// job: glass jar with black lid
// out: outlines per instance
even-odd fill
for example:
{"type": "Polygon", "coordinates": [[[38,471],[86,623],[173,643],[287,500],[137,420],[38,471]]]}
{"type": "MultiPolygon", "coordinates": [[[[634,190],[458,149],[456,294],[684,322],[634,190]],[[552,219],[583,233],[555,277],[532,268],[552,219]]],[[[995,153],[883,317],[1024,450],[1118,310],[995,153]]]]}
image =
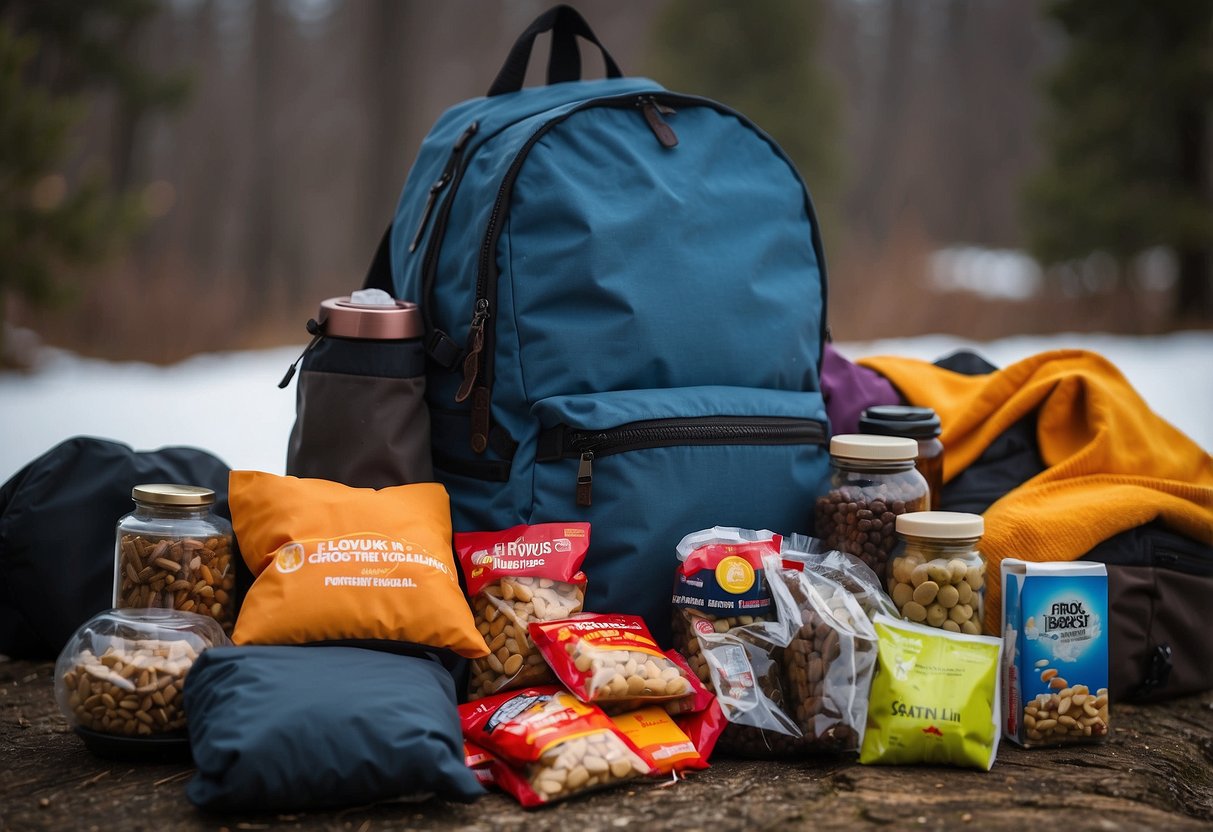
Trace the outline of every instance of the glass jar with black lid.
{"type": "Polygon", "coordinates": [[[859,421],[859,433],[910,438],[916,440],[918,444],[916,467],[927,481],[931,495],[931,510],[938,510],[941,505],[943,479],[944,447],[940,440],[941,424],[939,417],[933,409],[926,407],[895,405],[871,406],[863,411],[859,421]]]}

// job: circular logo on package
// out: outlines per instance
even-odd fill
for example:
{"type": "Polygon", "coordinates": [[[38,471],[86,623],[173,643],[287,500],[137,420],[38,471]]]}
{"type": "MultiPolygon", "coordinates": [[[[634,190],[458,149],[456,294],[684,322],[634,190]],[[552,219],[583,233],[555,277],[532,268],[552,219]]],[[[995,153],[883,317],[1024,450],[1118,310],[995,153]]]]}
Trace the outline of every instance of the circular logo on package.
{"type": "Polygon", "coordinates": [[[721,560],[715,570],[716,581],[722,589],[733,594],[741,594],[752,588],[755,580],[754,568],[743,558],[735,556],[730,556],[721,560]]]}
{"type": "Polygon", "coordinates": [[[711,621],[705,618],[700,618],[696,617],[693,622],[693,628],[699,635],[710,635],[715,633],[715,629],[711,621]]]}
{"type": "Polygon", "coordinates": [[[275,557],[275,566],[281,573],[292,573],[303,566],[305,559],[304,546],[299,543],[290,543],[283,546],[277,553],[275,557]]]}

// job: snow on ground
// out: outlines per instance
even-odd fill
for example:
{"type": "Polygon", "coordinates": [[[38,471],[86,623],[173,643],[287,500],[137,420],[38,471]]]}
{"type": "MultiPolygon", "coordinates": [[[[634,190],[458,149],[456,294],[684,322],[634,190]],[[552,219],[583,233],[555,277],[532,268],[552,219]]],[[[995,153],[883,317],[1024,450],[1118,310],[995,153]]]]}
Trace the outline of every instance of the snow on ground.
{"type": "MultiPolygon", "coordinates": [[[[0,483],[56,443],[75,435],[92,435],[123,441],[140,450],[172,445],[189,445],[210,450],[232,467],[283,472],[287,438],[294,419],[294,385],[283,391],[276,386],[286,368],[298,355],[302,345],[283,349],[203,355],[170,367],[90,360],[50,349],[34,374],[0,373],[0,483]]],[[[973,348],[999,367],[1044,350],[1079,347],[1101,353],[1119,367],[1153,409],[1213,453],[1213,332],[1190,332],[1148,338],[1067,334],[1009,338],[982,344],[942,335],[836,345],[844,355],[853,359],[866,355],[893,354],[933,360],[963,346],[973,348]]]]}

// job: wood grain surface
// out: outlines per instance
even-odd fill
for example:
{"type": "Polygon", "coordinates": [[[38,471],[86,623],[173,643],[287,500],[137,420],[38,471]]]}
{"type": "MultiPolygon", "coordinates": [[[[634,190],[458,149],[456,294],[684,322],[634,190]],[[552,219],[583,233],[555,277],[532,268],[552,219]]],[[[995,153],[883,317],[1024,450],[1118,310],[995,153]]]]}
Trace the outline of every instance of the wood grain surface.
{"type": "Polygon", "coordinates": [[[515,830],[519,832],[619,830],[790,830],[872,829],[1073,830],[1213,829],[1213,692],[1151,706],[1115,706],[1111,739],[1103,745],[1027,751],[1004,743],[993,770],[987,773],[934,767],[865,767],[845,758],[776,762],[724,760],[680,783],[645,782],[583,797],[539,810],[523,810],[509,797],[495,793],[467,806],[432,800],[399,801],[326,812],[218,817],[200,813],[185,799],[184,786],[193,772],[187,762],[164,764],[117,763],[92,756],[72,732],[53,701],[52,664],[0,661],[0,829],[5,830],[280,830],[515,830]]]}

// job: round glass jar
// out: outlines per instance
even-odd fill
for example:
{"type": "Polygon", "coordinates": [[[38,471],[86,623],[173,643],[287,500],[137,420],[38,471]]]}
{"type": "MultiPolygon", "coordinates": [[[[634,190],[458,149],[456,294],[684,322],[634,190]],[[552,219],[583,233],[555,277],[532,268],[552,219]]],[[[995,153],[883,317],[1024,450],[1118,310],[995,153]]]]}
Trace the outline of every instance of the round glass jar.
{"type": "Polygon", "coordinates": [[[108,756],[136,753],[185,744],[186,738],[182,690],[186,675],[199,655],[207,648],[231,644],[215,620],[206,616],[164,609],[106,610],[86,622],[70,638],[58,657],[54,676],[56,701],[67,720],[92,751],[108,756]]]}
{"type": "Polygon", "coordinates": [[[232,528],[229,522],[213,513],[214,490],[194,486],[167,484],[144,484],[132,488],[135,510],[121,518],[117,525],[113,597],[113,606],[118,609],[165,608],[206,615],[216,620],[227,634],[231,633],[235,618],[234,595],[235,568],[232,558],[232,528]]]}
{"type": "Polygon", "coordinates": [[[941,506],[943,479],[944,447],[939,438],[941,431],[940,419],[933,409],[925,407],[894,405],[872,406],[864,410],[859,420],[859,431],[864,434],[904,437],[914,439],[918,445],[918,453],[915,464],[926,480],[930,490],[930,508],[937,511],[941,506]]]}
{"type": "Polygon", "coordinates": [[[985,523],[980,515],[945,511],[928,511],[901,515],[896,520],[896,531],[903,542],[890,561],[887,579],[888,590],[900,613],[909,620],[953,631],[976,635],[983,633],[986,563],[978,548],[985,523]]]}
{"type": "Polygon", "coordinates": [[[830,486],[828,492],[817,499],[815,506],[815,533],[827,546],[858,557],[883,579],[888,558],[897,541],[894,525],[897,515],[926,510],[929,505],[929,486],[915,466],[918,445],[913,439],[863,434],[844,434],[832,437],[830,445],[830,486]]]}

